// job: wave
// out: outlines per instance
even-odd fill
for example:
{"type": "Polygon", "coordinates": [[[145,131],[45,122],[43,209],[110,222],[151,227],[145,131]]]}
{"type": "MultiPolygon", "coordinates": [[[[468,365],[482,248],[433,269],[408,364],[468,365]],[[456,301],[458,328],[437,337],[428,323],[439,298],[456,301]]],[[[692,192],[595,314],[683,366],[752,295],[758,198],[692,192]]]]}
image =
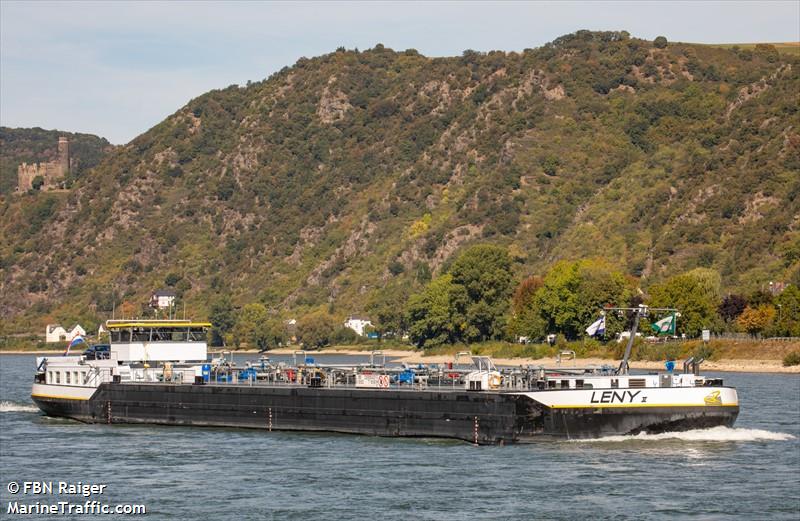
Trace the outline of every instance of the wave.
{"type": "Polygon", "coordinates": [[[796,439],[792,434],[776,432],[759,429],[735,428],[721,426],[707,429],[701,429],[677,432],[670,432],[655,434],[641,433],[636,435],[614,436],[593,439],[571,440],[578,442],[589,442],[593,443],[643,441],[679,440],[688,441],[733,442],[768,441],[786,441],[796,439]]]}
{"type": "Polygon", "coordinates": [[[34,405],[26,403],[21,403],[8,401],[2,400],[4,401],[0,401],[0,413],[9,412],[39,412],[39,408],[34,405]]]}

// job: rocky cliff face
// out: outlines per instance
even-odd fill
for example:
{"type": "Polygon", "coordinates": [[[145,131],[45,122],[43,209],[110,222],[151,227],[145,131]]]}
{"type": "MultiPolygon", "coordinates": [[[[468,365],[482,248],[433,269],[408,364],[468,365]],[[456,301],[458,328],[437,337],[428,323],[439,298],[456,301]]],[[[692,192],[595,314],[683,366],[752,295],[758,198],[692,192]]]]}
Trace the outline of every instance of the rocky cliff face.
{"type": "Polygon", "coordinates": [[[49,317],[104,316],[114,300],[143,301],[149,291],[170,282],[199,316],[212,293],[230,293],[238,303],[258,300],[295,314],[325,304],[342,313],[359,312],[368,296],[392,283],[416,285],[446,265],[453,253],[469,243],[486,242],[507,246],[516,258],[519,275],[540,272],[557,259],[605,256],[647,283],[675,271],[699,266],[716,267],[728,287],[750,287],[796,274],[800,252],[800,130],[798,59],[767,52],[735,51],[683,44],[660,48],[622,33],[579,32],[537,49],[517,53],[465,51],[461,57],[429,59],[412,50],[396,52],[379,45],[369,51],[342,51],[298,62],[263,81],[210,92],[190,102],[157,126],[109,155],[68,194],[38,194],[2,200],[0,312],[16,325],[49,317]]]}

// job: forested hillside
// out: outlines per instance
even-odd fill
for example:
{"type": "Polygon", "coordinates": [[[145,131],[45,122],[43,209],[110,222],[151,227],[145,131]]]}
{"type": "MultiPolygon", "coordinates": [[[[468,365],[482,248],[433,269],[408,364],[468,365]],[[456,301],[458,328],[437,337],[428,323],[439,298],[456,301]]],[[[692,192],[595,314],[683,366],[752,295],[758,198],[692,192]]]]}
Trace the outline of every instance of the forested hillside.
{"type": "Polygon", "coordinates": [[[73,133],[56,130],[46,130],[39,128],[24,129],[18,128],[0,127],[0,194],[10,194],[16,188],[17,180],[17,166],[23,162],[36,163],[56,160],[58,137],[65,136],[69,138],[71,155],[75,164],[75,169],[71,173],[69,181],[79,178],[87,171],[97,165],[104,156],[114,148],[106,139],[90,134],[73,133]]]}
{"type": "Polygon", "coordinates": [[[49,320],[95,322],[108,316],[115,302],[137,308],[156,287],[173,286],[194,316],[207,316],[210,301],[227,294],[235,307],[258,301],[284,319],[323,310],[339,316],[362,311],[384,293],[406,295],[419,291],[468,245],[487,242],[508,249],[516,282],[530,275],[544,275],[556,261],[598,257],[633,278],[644,291],[672,275],[701,267],[719,272],[723,291],[751,292],[771,281],[799,281],[800,265],[800,60],[765,46],[742,50],[636,39],[623,32],[580,32],[522,52],[473,52],[450,58],[427,58],[414,50],[394,51],[380,45],[365,51],[340,49],[325,56],[301,60],[264,80],[210,92],[193,100],[147,132],[107,156],[68,193],[39,193],[4,197],[0,206],[0,312],[7,330],[36,330],[49,320]]]}

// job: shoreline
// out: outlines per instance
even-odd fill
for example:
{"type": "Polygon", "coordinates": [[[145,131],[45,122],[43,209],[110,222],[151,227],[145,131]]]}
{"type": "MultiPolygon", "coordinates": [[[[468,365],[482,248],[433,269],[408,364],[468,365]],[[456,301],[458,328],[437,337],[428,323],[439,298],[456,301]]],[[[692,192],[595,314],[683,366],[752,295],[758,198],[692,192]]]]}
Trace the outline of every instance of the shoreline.
{"type": "MultiPolygon", "coordinates": [[[[704,361],[701,367],[703,371],[768,373],[783,374],[800,374],[800,365],[790,366],[782,366],[782,360],[774,359],[722,359],[713,361],[704,361]]],[[[529,358],[492,358],[495,364],[504,366],[515,365],[524,365],[543,366],[551,368],[560,367],[566,368],[608,365],[614,367],[619,366],[619,360],[596,358],[581,358],[567,361],[559,365],[554,357],[537,359],[529,358]]],[[[435,355],[425,356],[424,352],[393,349],[378,350],[394,362],[413,364],[441,364],[453,361],[454,355],[435,355]]],[[[307,351],[308,356],[321,355],[368,356],[372,350],[349,349],[324,349],[317,351],[307,351]]],[[[664,371],[665,367],[662,361],[642,361],[630,361],[631,369],[664,371]]],[[[37,355],[61,355],[63,350],[43,350],[39,351],[10,350],[0,351],[0,355],[24,354],[37,355]]],[[[268,351],[265,355],[292,355],[297,349],[282,348],[268,351]]],[[[259,354],[259,350],[233,350],[234,354],[259,354]]],[[[681,368],[680,361],[676,361],[676,371],[681,368]]]]}

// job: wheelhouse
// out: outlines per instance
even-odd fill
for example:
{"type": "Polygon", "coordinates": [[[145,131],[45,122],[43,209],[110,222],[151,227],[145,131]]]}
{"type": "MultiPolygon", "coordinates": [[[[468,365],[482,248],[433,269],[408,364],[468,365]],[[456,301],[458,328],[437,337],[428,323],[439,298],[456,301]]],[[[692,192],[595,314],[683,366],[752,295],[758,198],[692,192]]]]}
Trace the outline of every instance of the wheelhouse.
{"type": "Polygon", "coordinates": [[[139,320],[135,321],[109,320],[106,325],[109,332],[112,358],[122,361],[192,361],[207,360],[207,332],[212,324],[205,322],[194,322],[186,320],[139,320]]]}

